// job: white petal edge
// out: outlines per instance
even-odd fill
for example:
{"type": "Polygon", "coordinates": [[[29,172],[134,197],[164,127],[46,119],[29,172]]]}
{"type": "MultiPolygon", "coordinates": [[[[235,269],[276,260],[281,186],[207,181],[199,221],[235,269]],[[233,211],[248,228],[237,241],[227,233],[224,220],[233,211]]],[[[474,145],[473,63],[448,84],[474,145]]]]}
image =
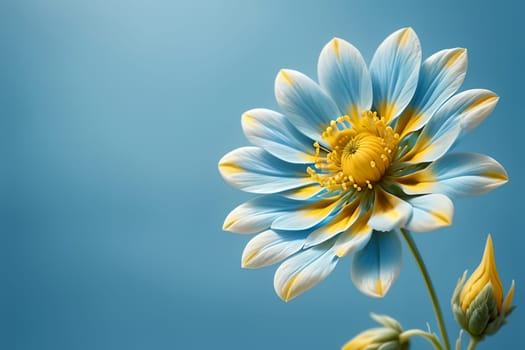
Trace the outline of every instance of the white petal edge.
{"type": "Polygon", "coordinates": [[[242,256],[242,268],[260,268],[275,264],[285,259],[299,251],[303,246],[305,239],[304,235],[296,232],[276,232],[271,230],[267,230],[259,234],[249,241],[244,250],[242,256]]]}

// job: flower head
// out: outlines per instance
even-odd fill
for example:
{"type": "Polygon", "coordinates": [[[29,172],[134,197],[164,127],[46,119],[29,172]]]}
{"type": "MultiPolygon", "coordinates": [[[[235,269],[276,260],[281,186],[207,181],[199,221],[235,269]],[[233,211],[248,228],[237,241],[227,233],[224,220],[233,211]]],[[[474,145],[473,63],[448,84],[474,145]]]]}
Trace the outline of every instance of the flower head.
{"type": "Polygon", "coordinates": [[[408,339],[404,339],[400,337],[403,330],[397,321],[387,316],[373,314],[370,316],[384,327],[381,327],[370,329],[363,331],[344,345],[341,350],[381,350],[385,349],[396,350],[405,350],[409,349],[409,344],[408,339]]]}
{"type": "Polygon", "coordinates": [[[275,95],[283,114],[266,109],[254,109],[242,114],[242,124],[245,135],[254,146],[239,148],[225,155],[219,162],[219,170],[228,183],[245,191],[264,195],[238,206],[225,218],[224,229],[233,232],[258,235],[249,242],[243,253],[242,266],[250,268],[266,266],[285,260],[276,271],[274,285],[276,291],[283,300],[292,299],[325,278],[342,258],[355,252],[352,264],[352,281],[364,294],[379,297],[385,294],[399,274],[401,266],[401,245],[394,230],[402,227],[415,231],[428,231],[451,224],[453,212],[452,197],[484,193],[505,183],[507,176],[502,166],[490,157],[472,153],[447,153],[453,146],[484,119],[495,107],[498,98],[492,91],[476,89],[455,94],[464,80],[467,63],[466,50],[458,48],[440,51],[421,62],[422,53],[417,35],[410,27],[390,34],[377,49],[368,68],[359,51],[347,41],[335,38],[323,48],[318,61],[318,83],[295,70],[280,70],[275,81],[275,95]]]}
{"type": "Polygon", "coordinates": [[[483,256],[481,263],[465,283],[466,271],[459,281],[452,298],[452,306],[454,313],[456,319],[462,328],[475,338],[482,338],[486,335],[494,334],[506,322],[506,318],[515,309],[511,305],[514,292],[514,280],[512,283],[508,293],[505,299],[503,297],[503,289],[496,266],[493,245],[491,236],[489,234],[486,244],[483,256]]]}

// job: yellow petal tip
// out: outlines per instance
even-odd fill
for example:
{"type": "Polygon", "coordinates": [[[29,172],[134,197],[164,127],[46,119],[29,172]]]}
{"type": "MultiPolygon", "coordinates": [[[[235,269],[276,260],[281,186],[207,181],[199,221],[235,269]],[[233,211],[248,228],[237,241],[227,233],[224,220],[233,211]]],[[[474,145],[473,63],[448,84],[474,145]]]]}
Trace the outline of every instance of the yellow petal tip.
{"type": "Polygon", "coordinates": [[[487,237],[485,248],[482,260],[487,263],[494,263],[495,265],[494,251],[493,242],[490,232],[487,237]]]}
{"type": "Polygon", "coordinates": [[[447,68],[448,68],[455,64],[462,56],[463,58],[466,53],[466,49],[464,48],[459,48],[455,50],[454,51],[454,52],[448,60],[445,66],[447,68]]]}
{"type": "Polygon", "coordinates": [[[245,123],[248,124],[253,125],[255,124],[254,117],[251,115],[247,113],[243,113],[241,117],[241,123],[245,123]]]}
{"type": "Polygon", "coordinates": [[[259,250],[257,249],[245,256],[245,254],[243,254],[241,265],[242,268],[246,268],[249,267],[250,262],[252,261],[255,256],[259,253],[259,250]]]}
{"type": "Polygon", "coordinates": [[[237,220],[231,217],[231,215],[228,215],[225,220],[223,224],[222,229],[225,231],[229,231],[229,230],[237,220]]]}
{"type": "Polygon", "coordinates": [[[400,33],[398,39],[398,45],[401,46],[401,47],[405,45],[408,40],[408,39],[413,32],[414,34],[414,30],[410,27],[405,27],[407,28],[403,28],[400,33]]]}
{"type": "Polygon", "coordinates": [[[332,39],[332,46],[334,51],[336,55],[337,60],[339,61],[341,60],[340,53],[340,49],[339,38],[336,37],[332,39]]]}
{"type": "Polygon", "coordinates": [[[375,290],[378,297],[383,297],[385,292],[383,288],[383,285],[381,279],[377,279],[375,287],[376,290],[375,290]]]}
{"type": "Polygon", "coordinates": [[[294,85],[294,83],[289,74],[287,70],[285,69],[281,69],[279,73],[279,77],[285,81],[288,84],[293,87],[294,85]]]}
{"type": "Polygon", "coordinates": [[[282,299],[286,302],[287,302],[293,299],[297,295],[292,294],[293,288],[295,284],[299,277],[300,273],[297,273],[297,274],[288,280],[283,287],[282,291],[283,292],[279,294],[282,299]]]}

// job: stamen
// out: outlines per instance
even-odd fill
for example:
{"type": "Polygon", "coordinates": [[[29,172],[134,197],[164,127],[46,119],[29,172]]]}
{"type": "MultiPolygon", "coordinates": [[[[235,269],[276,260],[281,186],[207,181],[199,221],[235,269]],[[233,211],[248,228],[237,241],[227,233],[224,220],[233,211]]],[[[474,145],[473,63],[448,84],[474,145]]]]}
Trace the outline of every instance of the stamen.
{"type": "Polygon", "coordinates": [[[372,190],[375,183],[380,182],[390,165],[399,141],[399,135],[390,127],[385,125],[376,112],[365,111],[360,118],[356,117],[352,119],[347,115],[338,117],[336,120],[332,120],[329,125],[322,134],[322,139],[329,149],[322,149],[318,141],[314,142],[315,156],[314,168],[309,167],[307,171],[310,176],[320,184],[330,190],[344,190],[353,189],[360,192],[364,188],[372,190]]]}

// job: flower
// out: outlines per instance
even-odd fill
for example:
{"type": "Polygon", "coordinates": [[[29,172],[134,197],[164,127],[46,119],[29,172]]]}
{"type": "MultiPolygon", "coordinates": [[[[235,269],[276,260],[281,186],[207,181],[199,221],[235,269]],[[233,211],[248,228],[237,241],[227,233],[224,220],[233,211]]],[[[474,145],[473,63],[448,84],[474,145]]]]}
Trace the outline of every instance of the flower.
{"type": "Polygon", "coordinates": [[[511,306],[515,285],[513,280],[504,302],[503,295],[503,289],[496,266],[492,238],[488,235],[484,252],[481,263],[465,283],[467,271],[459,281],[453,295],[452,302],[452,306],[455,317],[460,326],[465,330],[473,337],[481,339],[486,335],[490,335],[495,333],[506,323],[506,319],[516,307],[511,306]]]}
{"type": "Polygon", "coordinates": [[[285,114],[266,109],[252,109],[242,115],[242,126],[246,137],[254,146],[235,149],[220,160],[219,171],[228,183],[242,190],[262,195],[235,208],[225,220],[223,229],[241,234],[258,234],[247,244],[242,257],[242,267],[257,268],[284,261],[275,273],[274,286],[278,295],[287,302],[327,277],[340,259],[355,252],[351,270],[352,282],[366,295],[377,297],[385,295],[401,271],[401,245],[395,230],[401,228],[417,231],[428,231],[451,224],[453,212],[452,197],[484,193],[505,183],[508,179],[504,168],[492,158],[480,154],[447,152],[494,109],[499,97],[491,91],[478,89],[456,93],[464,79],[467,63],[466,49],[458,48],[440,51],[421,62],[420,42],[411,27],[395,31],[380,44],[368,68],[359,51],[347,41],[335,38],[322,49],[318,64],[319,84],[298,71],[283,69],[278,73],[275,83],[276,101],[285,114]]]}
{"type": "Polygon", "coordinates": [[[409,343],[407,338],[400,337],[403,331],[400,324],[396,320],[384,315],[371,314],[371,317],[384,327],[369,329],[359,334],[344,345],[341,350],[381,350],[385,349],[396,350],[405,350],[409,349],[409,343]]]}

